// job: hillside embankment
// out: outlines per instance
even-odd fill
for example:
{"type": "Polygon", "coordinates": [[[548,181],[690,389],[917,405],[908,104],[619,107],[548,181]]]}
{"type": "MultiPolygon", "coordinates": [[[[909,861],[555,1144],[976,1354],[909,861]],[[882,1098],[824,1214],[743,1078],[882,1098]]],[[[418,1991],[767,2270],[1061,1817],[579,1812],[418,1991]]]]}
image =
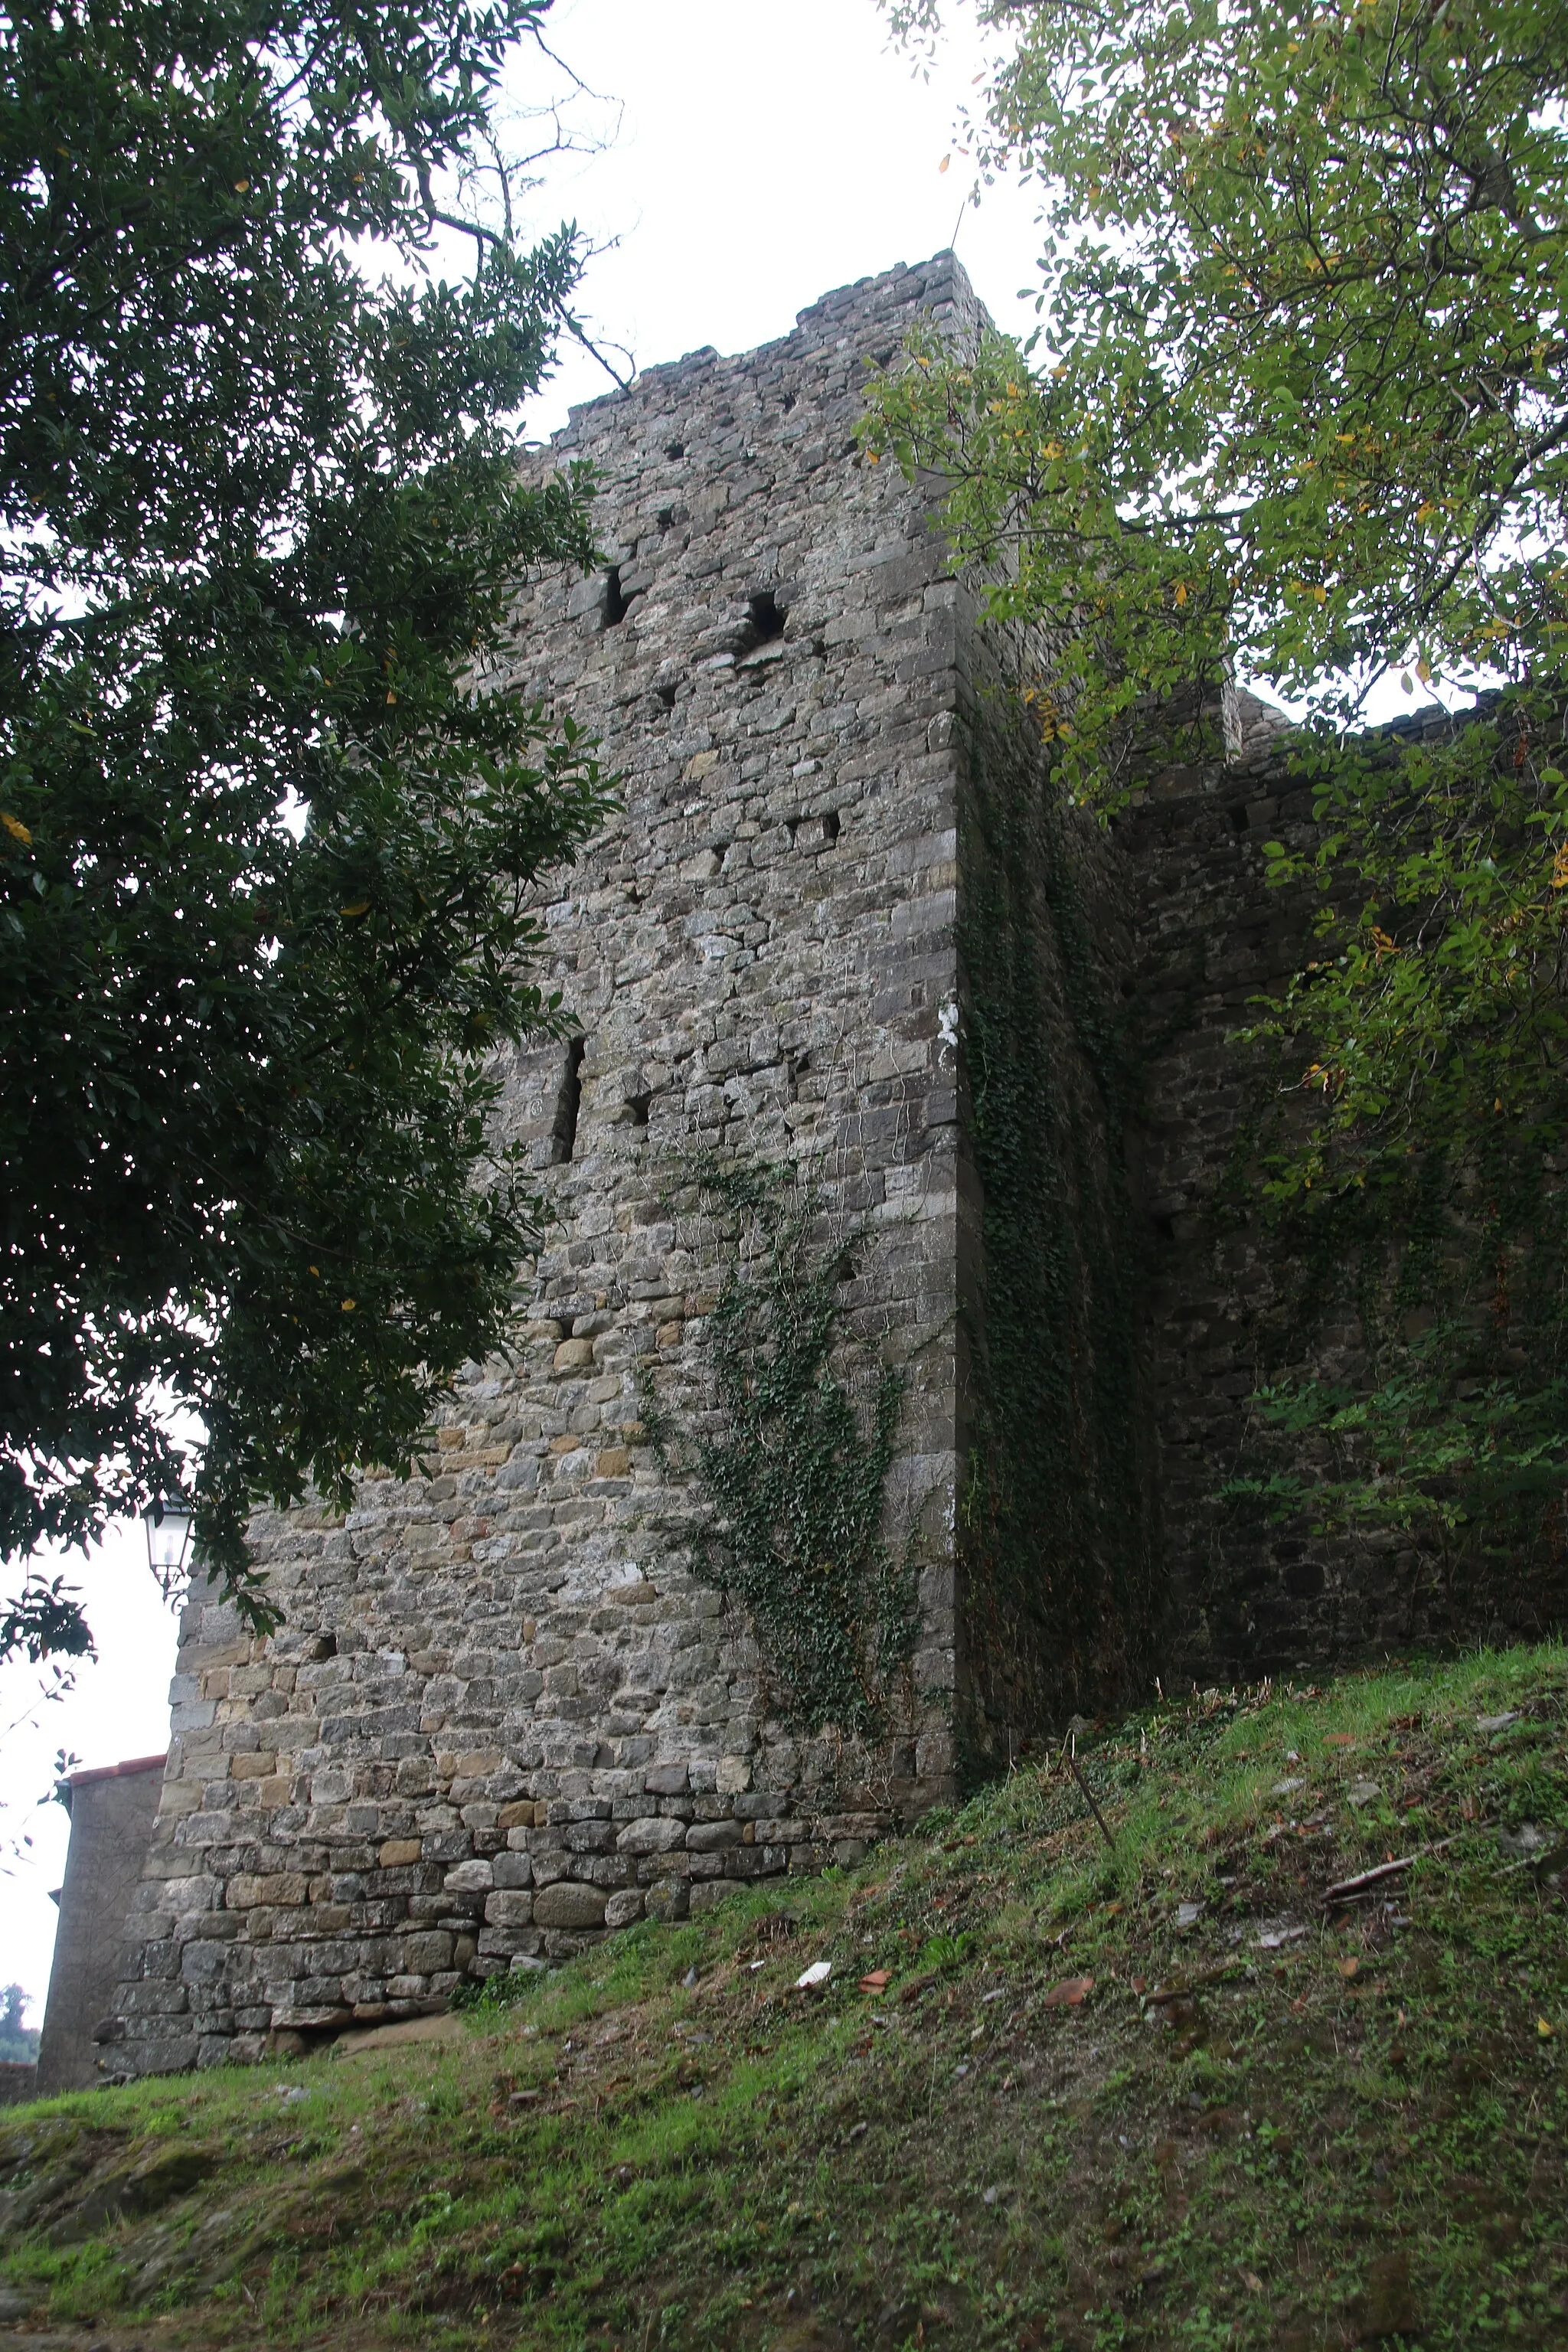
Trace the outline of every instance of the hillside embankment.
{"type": "Polygon", "coordinates": [[[474,2347],[821,2352],[1175,2347],[1184,2352],[1568,2344],[1568,1651],[1548,1646],[1352,1675],[1324,1688],[1214,1695],[1079,1738],[1078,1753],[1023,1771],[851,1872],[744,1893],[694,1925],[633,1929],[500,2004],[312,2057],[83,2094],[8,2113],[0,2123],[0,2343],[62,2347],[474,2347]]]}

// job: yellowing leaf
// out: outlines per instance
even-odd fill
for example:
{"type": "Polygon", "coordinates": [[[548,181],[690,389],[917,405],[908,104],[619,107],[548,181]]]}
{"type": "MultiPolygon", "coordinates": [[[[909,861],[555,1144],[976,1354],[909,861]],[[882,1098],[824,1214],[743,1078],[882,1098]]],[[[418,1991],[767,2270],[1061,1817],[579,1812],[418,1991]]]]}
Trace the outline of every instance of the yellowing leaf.
{"type": "Polygon", "coordinates": [[[242,194],[248,192],[251,184],[247,178],[237,181],[234,184],[235,192],[242,194]]]}
{"type": "Polygon", "coordinates": [[[25,846],[31,846],[32,836],[28,828],[20,821],[7,813],[0,812],[0,823],[7,833],[25,846]]]}
{"type": "Polygon", "coordinates": [[[1430,682],[1432,676],[1431,667],[1424,656],[1418,661],[1416,667],[1416,675],[1424,684],[1430,682]]]}
{"type": "Polygon", "coordinates": [[[1542,2038],[1553,2038],[1557,2030],[1545,2017],[1538,2017],[1537,2027],[1538,2035],[1542,2038]]]}
{"type": "Polygon", "coordinates": [[[1554,890],[1568,887],[1568,841],[1558,845],[1554,857],[1551,886],[1554,890]]]}
{"type": "Polygon", "coordinates": [[[344,1298],[341,1303],[342,1312],[349,1312],[354,1309],[357,1301],[352,1298],[344,1298]]]}
{"type": "Polygon", "coordinates": [[[951,155],[944,155],[938,165],[939,173],[944,173],[949,170],[952,159],[951,155]]]}
{"type": "Polygon", "coordinates": [[[341,908],[340,912],[344,919],[353,919],[364,915],[369,909],[370,902],[366,899],[341,908]]]}

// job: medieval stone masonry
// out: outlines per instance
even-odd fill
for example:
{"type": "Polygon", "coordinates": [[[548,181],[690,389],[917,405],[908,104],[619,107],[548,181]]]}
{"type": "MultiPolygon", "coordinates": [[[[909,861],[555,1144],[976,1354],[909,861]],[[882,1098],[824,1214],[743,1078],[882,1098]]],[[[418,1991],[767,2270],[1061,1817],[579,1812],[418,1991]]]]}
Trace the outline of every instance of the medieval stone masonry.
{"type": "Polygon", "coordinates": [[[854,439],[868,353],[889,354],[921,308],[950,320],[973,301],[950,259],[829,296],[784,341],[732,361],[703,350],[576,414],[551,457],[594,459],[606,572],[540,585],[521,643],[531,678],[596,734],[624,780],[624,813],[542,901],[551,971],[581,1024],[581,1040],[520,1057],[508,1080],[510,1131],[527,1141],[555,1212],[515,1363],[475,1369],[441,1428],[439,1475],[410,1486],[368,1478],[346,1526],[306,1512],[258,1522],[254,1539],[288,1621],[274,1641],[247,1643],[215,1607],[187,1612],[163,1811],[136,1916],[113,2063],[152,2069],[258,2053],[269,2032],[322,2030],[442,2003],[466,1972],[547,1959],[647,1913],[681,1916],[735,1882],[858,1857],[879,1829],[952,1789],[954,1223],[957,1145],[954,1000],[956,601],[921,501],[891,468],[865,465],[854,439]],[[797,1158],[819,1175],[825,1219],[871,1225],[849,1312],[868,1345],[910,1368],[889,1510],[901,1530],[922,1510],[922,1631],[902,1735],[870,1772],[768,1716],[749,1629],[658,1522],[663,1475],[642,1423],[638,1368],[656,1364],[679,1384],[721,1279],[721,1244],[700,1202],[671,1206],[683,1150],[797,1158]]]}
{"type": "Polygon", "coordinates": [[[310,1510],[258,1520],[253,1538],[286,1623],[262,1643],[198,1596],[186,1611],[162,1801],[101,2043],[110,2071],[178,2069],[443,2006],[465,1979],[544,1965],[639,1918],[684,1916],[741,1885],[860,1858],[869,1842],[1053,1729],[1171,1676],[1276,1669],[1404,1637],[1408,1563],[1351,1545],[1229,1528],[1213,1497],[1240,1444],[1274,1275],[1246,1206],[1214,1222],[1247,1097],[1228,1033],[1298,954],[1307,910],[1263,888],[1262,839],[1301,836],[1308,814],[1262,707],[1232,696],[1211,758],[1151,772],[1113,830],[1059,808],[1018,681],[1041,652],[981,627],[931,525],[929,491],[866,461],[855,436],[868,358],[887,359],[921,312],[963,336],[981,314],[949,255],[827,296],[781,341],[733,360],[702,350],[577,413],[548,457],[596,466],[605,568],[587,581],[542,581],[521,615],[526,675],[602,740],[624,803],[589,853],[541,893],[548,966],[579,1029],[508,1067],[504,1125],[531,1156],[552,1214],[513,1360],[473,1367],[449,1401],[430,1475],[406,1484],[367,1475],[346,1523],[310,1510]],[[745,1235],[694,1178],[709,1163],[798,1170],[823,1250],[842,1250],[840,1370],[856,1398],[889,1366],[904,1381],[885,1500],[887,1552],[918,1579],[918,1633],[876,1739],[802,1733],[749,1617],[712,1578],[688,1479],[655,1441],[650,1412],[711,1427],[711,1322],[745,1235]]]}

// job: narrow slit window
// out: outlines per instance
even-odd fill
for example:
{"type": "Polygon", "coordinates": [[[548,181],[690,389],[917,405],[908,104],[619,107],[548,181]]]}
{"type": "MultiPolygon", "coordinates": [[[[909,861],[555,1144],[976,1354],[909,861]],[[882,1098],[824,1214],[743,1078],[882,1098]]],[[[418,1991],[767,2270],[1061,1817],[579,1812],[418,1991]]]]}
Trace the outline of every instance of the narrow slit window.
{"type": "Polygon", "coordinates": [[[632,601],[623,591],[620,568],[616,565],[608,571],[602,606],[602,626],[606,629],[618,625],[625,620],[632,601]]]}
{"type": "Polygon", "coordinates": [[[570,1042],[562,1076],[553,1126],[554,1149],[552,1157],[557,1164],[574,1159],[581,1101],[581,1074],[586,1040],[576,1038],[570,1042]]]}

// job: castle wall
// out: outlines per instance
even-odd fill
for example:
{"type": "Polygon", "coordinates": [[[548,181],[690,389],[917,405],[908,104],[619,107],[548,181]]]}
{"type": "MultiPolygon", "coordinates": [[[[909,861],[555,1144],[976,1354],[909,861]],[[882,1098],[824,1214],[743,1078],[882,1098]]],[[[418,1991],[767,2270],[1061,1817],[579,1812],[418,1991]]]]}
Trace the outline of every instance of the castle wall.
{"type": "MultiPolygon", "coordinates": [[[[1521,1530],[1478,1577],[1458,1579],[1431,1536],[1414,1527],[1326,1533],[1310,1507],[1281,1522],[1237,1510],[1221,1493],[1231,1477],[1283,1468],[1308,1478],[1327,1450],[1268,1432],[1251,1403],[1258,1389],[1279,1377],[1314,1378],[1351,1393],[1369,1373],[1353,1261],[1308,1263],[1262,1209],[1259,1132],[1265,1113],[1284,1116],[1310,1052],[1305,1041],[1278,1066],[1236,1036],[1313,953],[1314,890],[1268,887],[1264,844],[1276,840],[1309,857],[1317,847],[1310,787],[1294,772],[1280,718],[1246,696],[1230,698],[1225,741],[1210,760],[1154,770],[1112,835],[1139,914],[1124,977],[1131,1006],[1145,1255],[1142,1379],[1154,1447],[1166,1612],[1161,1665],[1168,1687],[1300,1673],[1458,1641],[1541,1637],[1563,1621],[1568,1582],[1561,1545],[1521,1530]]],[[[1444,737],[1452,722],[1432,706],[1384,730],[1387,757],[1414,739],[1444,737]]]]}
{"type": "Polygon", "coordinates": [[[94,2033],[113,2008],[123,1930],[151,1837],[165,1758],[159,1756],[69,1773],[70,1832],[62,1885],[58,1894],[59,1916],[36,2072],[36,2090],[40,2097],[92,2085],[101,2079],[94,2033]]]}
{"type": "MultiPolygon", "coordinates": [[[[258,1518],[253,1539],[286,1622],[263,1643],[199,1594],[184,1623],[169,1763],[119,1989],[112,2069],[179,2068],[443,2005],[464,1978],[541,1966],[643,1916],[684,1916],[738,1884],[858,1859],[869,1841],[1047,1735],[1173,1680],[1309,1666],[1445,1628],[1407,1608],[1423,1564],[1394,1545],[1241,1526],[1216,1498],[1250,1440],[1249,1400],[1287,1322],[1293,1270],[1260,1220],[1247,1140],[1262,1080],[1232,1035],[1300,959],[1311,908],[1264,886],[1264,840],[1310,841],[1310,811],[1261,708],[1233,695],[1211,760],[1154,769],[1111,827],[1064,809],[1018,677],[1048,669],[1048,649],[978,624],[970,585],[949,578],[925,487],[864,461],[855,437],[867,357],[889,357],[918,311],[967,332],[980,315],[951,256],[827,297],[782,341],[734,360],[700,352],[574,415],[548,462],[590,457],[598,470],[604,567],[586,582],[541,581],[519,612],[521,673],[603,741],[624,805],[576,866],[541,890],[546,969],[579,1029],[509,1060],[500,1124],[532,1162],[548,1212],[516,1351],[458,1381],[423,1479],[365,1478],[346,1521],[310,1510],[258,1518]],[[795,1171],[820,1263],[837,1265],[842,1336],[832,1362],[861,1402],[890,1370],[903,1381],[887,1497],[887,1553],[918,1572],[918,1634],[877,1739],[802,1734],[768,1645],[713,1572],[691,1486],[660,1432],[715,1433],[714,1352],[729,1274],[756,1238],[699,1179],[704,1163],[795,1171]]],[[[1335,1311],[1313,1340],[1319,1370],[1354,1371],[1354,1318],[1335,1311]]]]}
{"type": "Polygon", "coordinates": [[[575,415],[551,457],[595,460],[606,572],[584,583],[542,582],[521,612],[519,661],[541,693],[560,697],[624,773],[624,812],[541,899],[551,976],[581,1024],[582,1038],[517,1056],[503,1122],[531,1155],[552,1210],[516,1361],[472,1367],[444,1415],[437,1475],[406,1485],[367,1477],[346,1523],[310,1511],[259,1518],[255,1547],[286,1618],[276,1639],[252,1643],[205,1601],[187,1612],[163,1803],[132,1927],[117,2063],[136,2070],[257,2053],[269,2034],[320,2032],[442,2004],[464,1974],[541,1963],[647,1911],[678,1916],[736,1882],[858,1857],[870,1837],[952,1787],[956,1055],[942,1011],[955,1001],[956,596],[920,495],[854,442],[867,352],[889,353],[917,308],[952,320],[973,298],[947,259],[828,297],[782,342],[733,361],[702,351],[575,415]],[[689,1495],[671,1483],[644,1421],[644,1379],[693,1411],[728,1241],[689,1180],[692,1151],[794,1161],[816,1175],[825,1235],[869,1227],[847,1297],[850,1339],[909,1376],[889,1493],[891,1539],[918,1543],[922,1629],[899,1736],[875,1760],[795,1736],[777,1713],[748,1622],[696,1569],[689,1495]]]}
{"type": "Polygon", "coordinates": [[[1141,1693],[1157,1662],[1163,1608],[1152,1467],[1153,1438],[1142,1372],[1142,1283],[1149,1233],[1136,1182],[1136,1083],[1129,1055],[1127,982],[1137,940],[1136,869],[1095,817],[1064,805],[1037,712],[1018,686],[1049,677],[1049,647],[1008,628],[962,628],[959,946],[965,1090],[959,1286],[961,1478],[957,1517],[960,1635],[955,1722],[966,1772],[996,1770],[1079,1714],[1101,1715],[1141,1693]]]}

